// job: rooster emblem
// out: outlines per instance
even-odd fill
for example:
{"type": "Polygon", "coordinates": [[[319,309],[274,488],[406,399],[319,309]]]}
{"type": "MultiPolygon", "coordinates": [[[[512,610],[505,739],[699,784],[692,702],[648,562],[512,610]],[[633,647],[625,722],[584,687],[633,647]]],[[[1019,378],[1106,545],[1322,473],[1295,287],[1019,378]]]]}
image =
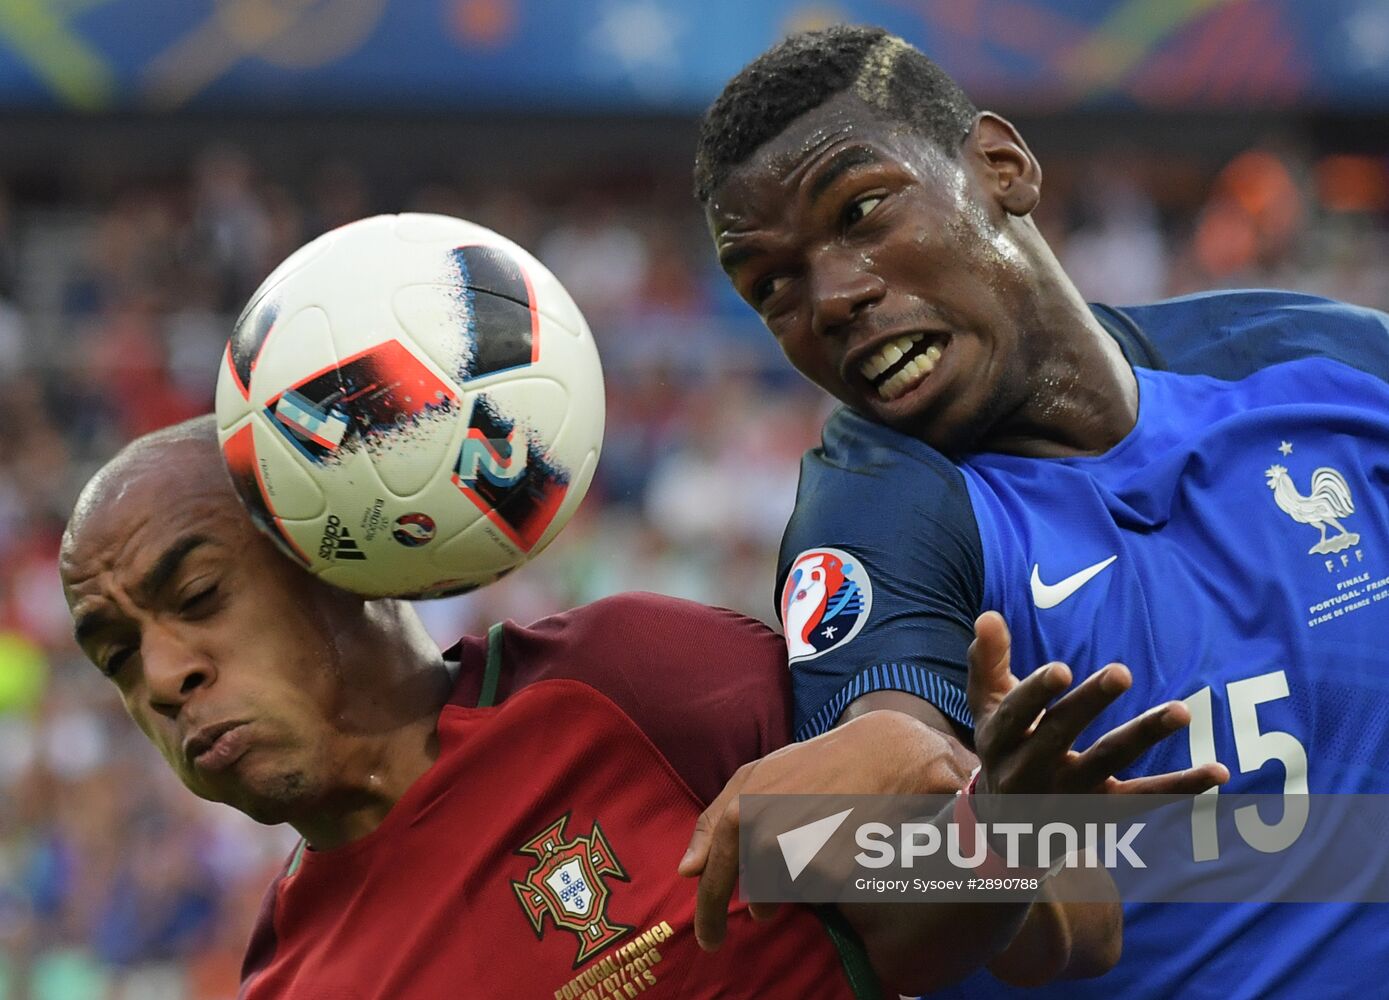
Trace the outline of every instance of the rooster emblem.
{"type": "Polygon", "coordinates": [[[1338,519],[1350,516],[1355,510],[1348,485],[1342,474],[1330,467],[1320,467],[1312,473],[1310,497],[1300,494],[1283,466],[1275,464],[1265,471],[1266,481],[1279,508],[1296,521],[1318,527],[1321,532],[1321,540],[1308,550],[1308,554],[1327,554],[1341,551],[1359,543],[1360,535],[1347,530],[1338,519]],[[1339,533],[1327,538],[1328,525],[1339,533]]]}

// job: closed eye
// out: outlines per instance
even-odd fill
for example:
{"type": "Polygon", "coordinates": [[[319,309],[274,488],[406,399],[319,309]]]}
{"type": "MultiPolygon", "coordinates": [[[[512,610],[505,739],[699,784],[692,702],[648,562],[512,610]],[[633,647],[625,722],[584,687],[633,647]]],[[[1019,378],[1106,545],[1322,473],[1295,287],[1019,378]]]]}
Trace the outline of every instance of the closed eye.
{"type": "Polygon", "coordinates": [[[182,599],[179,605],[179,614],[187,616],[191,615],[196,616],[211,611],[212,599],[218,594],[218,587],[216,583],[195,591],[189,596],[182,599]]]}
{"type": "Polygon", "coordinates": [[[120,669],[131,657],[135,651],[132,647],[120,647],[109,653],[100,665],[101,672],[109,678],[113,678],[119,673],[120,669]]]}

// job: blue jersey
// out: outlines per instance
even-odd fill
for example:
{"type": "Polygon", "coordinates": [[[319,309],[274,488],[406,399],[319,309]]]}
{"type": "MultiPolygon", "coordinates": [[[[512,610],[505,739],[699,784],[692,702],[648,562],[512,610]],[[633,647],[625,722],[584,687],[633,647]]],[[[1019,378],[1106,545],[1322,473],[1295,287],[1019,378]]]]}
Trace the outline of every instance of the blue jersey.
{"type": "MultiPolygon", "coordinates": [[[[803,461],[798,505],[783,542],[778,592],[795,684],[798,735],[804,739],[830,728],[850,701],[873,690],[903,690],[926,698],[963,726],[971,725],[963,690],[973,619],[986,608],[1001,611],[1013,632],[1012,666],[1020,676],[1051,660],[1067,662],[1080,679],[1114,660],[1130,666],[1135,685],[1082,736],[1082,745],[1151,705],[1178,698],[1192,707],[1193,724],[1149,753],[1125,775],[1159,773],[1217,760],[1231,771],[1230,792],[1389,793],[1389,327],[1389,316],[1324,300],[1275,291],[1208,294],[1125,310],[1094,307],[1134,367],[1140,392],[1136,427],[1105,454],[1050,460],[981,453],[954,464],[925,445],[843,410],[830,417],[821,446],[803,461]]],[[[1064,985],[1056,996],[1263,996],[1380,995],[1389,961],[1389,907],[1292,904],[1132,904],[1126,908],[1124,959],[1102,979],[1064,985]]],[[[1192,833],[1196,858],[1214,858],[1221,849],[1216,831],[1197,824],[1192,833]]],[[[980,975],[961,987],[966,995],[1005,995],[1011,991],[980,975]]],[[[1273,843],[1299,831],[1270,821],[1273,843]]]]}

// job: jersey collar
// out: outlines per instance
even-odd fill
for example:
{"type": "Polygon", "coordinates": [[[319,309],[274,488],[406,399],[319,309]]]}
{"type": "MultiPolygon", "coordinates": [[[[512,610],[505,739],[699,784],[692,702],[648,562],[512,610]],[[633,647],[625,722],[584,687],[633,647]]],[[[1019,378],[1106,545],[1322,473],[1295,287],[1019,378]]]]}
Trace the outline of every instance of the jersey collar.
{"type": "Polygon", "coordinates": [[[1089,303],[1092,314],[1117,343],[1130,366],[1156,370],[1166,370],[1167,366],[1156,346],[1133,319],[1119,308],[1098,303],[1089,303]]]}

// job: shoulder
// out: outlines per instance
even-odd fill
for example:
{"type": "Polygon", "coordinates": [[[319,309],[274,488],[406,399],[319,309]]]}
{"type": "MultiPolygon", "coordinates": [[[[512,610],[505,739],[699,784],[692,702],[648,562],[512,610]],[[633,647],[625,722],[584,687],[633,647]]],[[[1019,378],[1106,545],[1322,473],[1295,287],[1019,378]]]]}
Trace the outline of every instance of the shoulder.
{"type": "Polygon", "coordinates": [[[1274,290],[1236,290],[1196,294],[1141,306],[1128,306],[1113,310],[1139,326],[1157,346],[1172,371],[1235,380],[1275,364],[1312,357],[1325,357],[1383,378],[1389,378],[1389,317],[1378,311],[1312,295],[1274,290]]]}
{"type": "Polygon", "coordinates": [[[821,446],[806,453],[802,460],[796,506],[786,533],[788,544],[800,535],[817,536],[826,533],[873,534],[900,524],[900,517],[916,513],[929,517],[973,519],[963,473],[949,459],[920,441],[870,421],[843,407],[832,414],[823,428],[821,446]]]}
{"type": "Polygon", "coordinates": [[[508,621],[503,631],[503,679],[498,693],[505,694],[540,680],[566,678],[582,681],[609,695],[646,701],[678,696],[684,686],[697,682],[704,691],[762,689],[778,693],[784,684],[785,654],[781,639],[762,622],[733,610],[657,594],[637,592],[611,596],[522,626],[508,621]]]}
{"type": "Polygon", "coordinates": [[[841,408],[831,415],[824,428],[821,446],[804,455],[795,509],[784,533],[779,562],[779,585],[800,553],[828,546],[853,551],[880,572],[920,572],[924,563],[935,564],[956,545],[941,546],[951,539],[967,552],[979,550],[978,529],[964,476],[956,465],[928,445],[841,408]]]}
{"type": "Polygon", "coordinates": [[[604,702],[628,719],[661,754],[701,802],[711,801],[738,767],[785,744],[791,736],[790,684],[785,646],[780,637],[760,621],[732,610],[650,593],[622,593],[523,625],[510,620],[490,630],[488,638],[465,638],[445,657],[458,659],[460,675],[451,704],[465,708],[501,706],[523,691],[553,681],[576,682],[601,695],[604,702]]]}
{"type": "Polygon", "coordinates": [[[503,640],[506,665],[500,689],[503,695],[539,681],[565,678],[579,681],[602,694],[642,731],[702,802],[710,802],[737,767],[785,744],[790,739],[790,688],[785,647],[780,637],[760,621],[732,610],[649,593],[628,593],[606,598],[523,627],[507,623],[503,640]]]}
{"type": "Polygon", "coordinates": [[[921,441],[866,418],[841,405],[832,413],[823,427],[821,446],[808,452],[802,469],[812,468],[826,475],[853,475],[874,478],[890,475],[907,465],[929,471],[932,477],[948,484],[961,479],[958,468],[946,457],[921,441]]]}
{"type": "Polygon", "coordinates": [[[826,423],[821,446],[804,457],[796,508],[783,536],[776,583],[777,611],[783,626],[792,675],[798,736],[812,736],[829,729],[852,699],[875,690],[902,690],[927,699],[967,726],[968,715],[955,691],[964,682],[964,656],[983,597],[984,577],[983,550],[973,506],[961,468],[925,444],[841,408],[826,423]]]}
{"type": "Polygon", "coordinates": [[[777,637],[765,624],[738,611],[648,592],[630,592],[615,595],[539,620],[523,630],[535,635],[607,656],[615,655],[645,658],[658,653],[669,654],[673,646],[682,650],[707,651],[710,644],[777,645],[777,637]]]}

